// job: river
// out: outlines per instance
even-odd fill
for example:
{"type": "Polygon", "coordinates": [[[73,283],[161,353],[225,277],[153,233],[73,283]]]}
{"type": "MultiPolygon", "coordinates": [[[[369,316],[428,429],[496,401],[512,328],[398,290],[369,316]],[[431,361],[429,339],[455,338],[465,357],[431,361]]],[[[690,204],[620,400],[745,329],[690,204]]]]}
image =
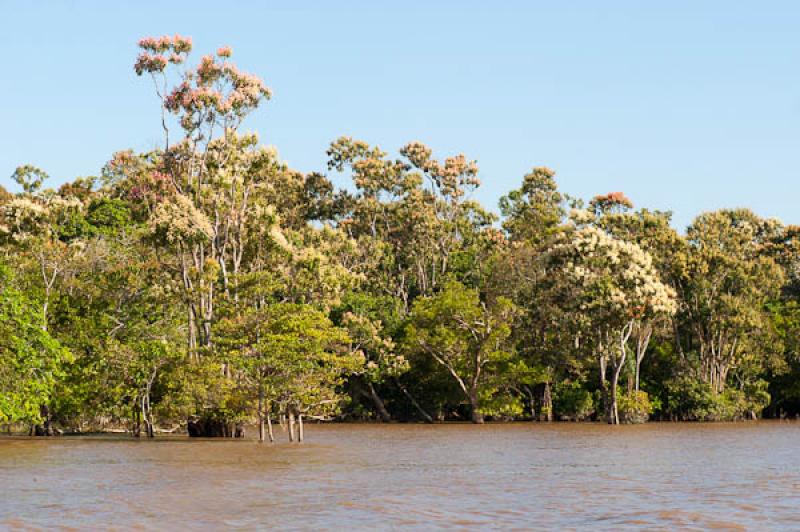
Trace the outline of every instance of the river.
{"type": "Polygon", "coordinates": [[[193,440],[177,436],[138,441],[114,436],[66,437],[46,439],[0,438],[0,528],[148,529],[218,529],[223,528],[334,529],[447,528],[592,529],[658,528],[665,529],[775,529],[800,527],[800,422],[754,422],[725,424],[652,423],[647,425],[614,427],[598,424],[376,425],[308,425],[304,444],[267,444],[237,440],[193,440]]]}

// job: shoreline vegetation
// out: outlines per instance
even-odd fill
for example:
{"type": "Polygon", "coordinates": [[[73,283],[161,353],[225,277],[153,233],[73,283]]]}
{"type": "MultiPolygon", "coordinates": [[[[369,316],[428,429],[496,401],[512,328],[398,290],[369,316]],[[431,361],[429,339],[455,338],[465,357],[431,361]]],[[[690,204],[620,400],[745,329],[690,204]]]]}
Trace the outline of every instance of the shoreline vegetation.
{"type": "Polygon", "coordinates": [[[200,437],[243,437],[253,425],[261,442],[285,435],[302,442],[305,423],[321,421],[423,422],[588,421],[616,424],[661,421],[716,421],[794,418],[800,414],[800,228],[738,208],[701,213],[682,234],[671,226],[671,213],[636,207],[622,191],[598,195],[586,201],[559,191],[553,169],[535,167],[499,201],[500,217],[470,198],[480,183],[478,164],[461,154],[439,158],[423,142],[411,141],[394,155],[345,135],[329,144],[327,169],[305,174],[287,167],[276,151],[242,128],[243,121],[271,98],[271,91],[258,77],[238,69],[227,46],[192,63],[192,39],[180,35],[142,38],[133,70],[155,89],[164,146],[145,153],[115,152],[97,176],[79,177],[54,189],[45,188],[47,172],[30,164],[18,167],[12,176],[20,191],[0,190],[0,425],[41,437],[107,425],[139,437],[155,437],[164,426],[200,437]]]}

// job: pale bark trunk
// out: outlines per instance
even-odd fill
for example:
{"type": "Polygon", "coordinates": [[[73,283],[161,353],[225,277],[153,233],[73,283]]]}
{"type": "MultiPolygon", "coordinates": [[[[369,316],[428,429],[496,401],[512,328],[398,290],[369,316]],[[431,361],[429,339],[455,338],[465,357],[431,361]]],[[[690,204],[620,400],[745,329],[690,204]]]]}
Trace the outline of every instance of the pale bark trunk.
{"type": "Polygon", "coordinates": [[[267,411],[267,418],[268,434],[270,443],[274,443],[274,435],[272,423],[271,419],[271,415],[267,411]]]}
{"type": "Polygon", "coordinates": [[[259,442],[265,442],[265,431],[264,408],[264,391],[263,386],[259,387],[258,407],[259,429],[259,442]]]}
{"type": "Polygon", "coordinates": [[[304,431],[303,418],[302,414],[298,414],[298,442],[303,442],[304,440],[304,431]]]}
{"type": "Polygon", "coordinates": [[[612,371],[612,380],[610,388],[610,399],[608,417],[609,415],[608,424],[619,424],[618,406],[617,399],[617,387],[619,375],[619,371],[612,371]]]}
{"type": "Polygon", "coordinates": [[[552,397],[551,386],[549,382],[546,382],[544,386],[541,409],[540,410],[540,420],[547,422],[552,422],[553,418],[552,397]]]}

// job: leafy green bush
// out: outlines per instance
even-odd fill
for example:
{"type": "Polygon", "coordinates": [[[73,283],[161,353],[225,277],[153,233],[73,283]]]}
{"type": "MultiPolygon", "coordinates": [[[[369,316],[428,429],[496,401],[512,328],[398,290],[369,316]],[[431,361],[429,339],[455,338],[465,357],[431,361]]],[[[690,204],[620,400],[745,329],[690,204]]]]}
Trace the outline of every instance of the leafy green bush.
{"type": "Polygon", "coordinates": [[[642,391],[632,391],[629,393],[624,393],[620,389],[617,400],[620,422],[625,423],[645,423],[654,410],[654,406],[646,392],[642,391]]]}

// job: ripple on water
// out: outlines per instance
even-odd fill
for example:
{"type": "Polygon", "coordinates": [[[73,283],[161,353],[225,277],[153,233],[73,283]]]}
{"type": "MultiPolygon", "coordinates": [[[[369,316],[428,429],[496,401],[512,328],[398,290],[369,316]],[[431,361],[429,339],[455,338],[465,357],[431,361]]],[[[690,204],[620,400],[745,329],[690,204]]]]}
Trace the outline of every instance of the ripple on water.
{"type": "Polygon", "coordinates": [[[794,467],[800,424],[763,422],[744,424],[652,424],[635,428],[585,424],[431,425],[309,425],[306,445],[260,445],[253,441],[203,440],[169,437],[152,442],[118,438],[0,439],[0,528],[144,528],[262,528],[303,529],[324,527],[353,529],[446,527],[468,529],[491,527],[526,529],[598,528],[603,529],[764,529],[796,526],[800,511],[800,470],[794,467]]]}

